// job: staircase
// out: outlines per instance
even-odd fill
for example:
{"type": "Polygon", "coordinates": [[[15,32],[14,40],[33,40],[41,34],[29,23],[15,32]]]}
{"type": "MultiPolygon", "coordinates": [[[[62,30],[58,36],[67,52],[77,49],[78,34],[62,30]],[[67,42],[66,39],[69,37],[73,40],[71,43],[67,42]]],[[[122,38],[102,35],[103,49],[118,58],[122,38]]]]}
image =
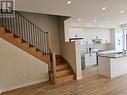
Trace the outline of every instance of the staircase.
{"type": "Polygon", "coordinates": [[[72,67],[70,67],[68,62],[61,56],[57,57],[56,58],[56,77],[55,84],[57,84],[68,81],[74,80],[75,78],[74,74],[72,69],[69,69],[72,67]]]}
{"type": "Polygon", "coordinates": [[[49,79],[53,84],[57,84],[62,83],[68,81],[74,80],[75,76],[73,72],[73,71],[69,65],[69,63],[61,56],[56,56],[55,52],[52,51],[51,47],[50,34],[49,32],[45,32],[42,30],[37,26],[30,21],[18,12],[16,10],[15,14],[15,18],[9,17],[1,17],[0,20],[0,37],[6,40],[12,44],[23,50],[28,53],[42,61],[48,64],[49,74],[49,79]]]}
{"type": "Polygon", "coordinates": [[[30,46],[30,44],[24,41],[21,41],[23,40],[19,37],[14,36],[14,34],[10,32],[9,32],[4,28],[0,28],[0,37],[4,39],[14,45],[28,53],[32,55],[42,61],[46,63],[48,63],[48,57],[45,55],[39,50],[35,47],[34,46],[30,46]]]}

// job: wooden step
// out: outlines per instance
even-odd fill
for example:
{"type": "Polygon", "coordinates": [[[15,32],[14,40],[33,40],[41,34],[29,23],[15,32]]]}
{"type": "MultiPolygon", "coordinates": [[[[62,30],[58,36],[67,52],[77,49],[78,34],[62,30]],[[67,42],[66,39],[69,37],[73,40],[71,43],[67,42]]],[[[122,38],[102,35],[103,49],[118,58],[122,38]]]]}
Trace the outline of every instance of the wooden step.
{"type": "Polygon", "coordinates": [[[9,37],[13,38],[14,35],[12,33],[8,32],[5,32],[1,35],[4,37],[8,37],[11,38],[9,37]]]}
{"type": "Polygon", "coordinates": [[[74,74],[70,74],[70,75],[63,76],[61,77],[57,77],[55,81],[55,84],[58,84],[69,81],[74,80],[74,74]]]}
{"type": "Polygon", "coordinates": [[[61,64],[56,66],[56,71],[57,71],[69,68],[69,65],[67,64],[61,64]]]}
{"type": "Polygon", "coordinates": [[[43,55],[41,51],[36,51],[37,55],[43,55]]]}
{"type": "Polygon", "coordinates": [[[36,58],[37,58],[42,61],[46,63],[48,63],[48,61],[49,61],[47,56],[42,54],[40,51],[36,51],[36,48],[34,47],[29,47],[29,44],[25,42],[22,42],[21,38],[17,37],[14,37],[13,33],[7,32],[6,31],[4,32],[4,28],[2,29],[1,27],[0,29],[0,37],[6,40],[12,44],[16,46],[21,49],[30,54],[36,58]]]}
{"type": "Polygon", "coordinates": [[[13,36],[13,40],[18,43],[21,44],[22,42],[21,38],[14,38],[13,36]]]}
{"type": "Polygon", "coordinates": [[[66,63],[66,61],[65,60],[61,58],[57,58],[56,60],[56,64],[59,65],[59,63],[66,63]]]}
{"type": "Polygon", "coordinates": [[[0,33],[4,33],[5,32],[5,28],[1,27],[0,28],[0,33]]]}
{"type": "Polygon", "coordinates": [[[67,75],[72,74],[72,71],[69,69],[65,69],[57,71],[56,72],[56,77],[59,77],[67,75]]]}
{"type": "Polygon", "coordinates": [[[20,47],[27,48],[25,49],[29,48],[29,44],[27,43],[21,43],[20,45],[22,46],[20,47]]]}
{"type": "Polygon", "coordinates": [[[36,48],[34,47],[29,47],[29,48],[32,52],[36,52],[36,48]]]}

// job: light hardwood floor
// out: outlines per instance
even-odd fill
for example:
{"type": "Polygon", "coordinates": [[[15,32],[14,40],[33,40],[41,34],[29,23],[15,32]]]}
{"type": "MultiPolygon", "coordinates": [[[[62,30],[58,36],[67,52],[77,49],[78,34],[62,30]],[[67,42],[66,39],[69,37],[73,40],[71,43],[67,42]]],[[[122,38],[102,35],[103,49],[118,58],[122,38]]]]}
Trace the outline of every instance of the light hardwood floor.
{"type": "Polygon", "coordinates": [[[68,83],[66,83],[59,85],[54,86],[49,84],[48,82],[38,84],[30,86],[15,90],[5,93],[1,94],[4,95],[127,95],[127,74],[116,78],[111,80],[104,77],[98,75],[96,69],[97,68],[93,68],[85,71],[83,71],[83,79],[78,81],[72,81],[68,83]]]}

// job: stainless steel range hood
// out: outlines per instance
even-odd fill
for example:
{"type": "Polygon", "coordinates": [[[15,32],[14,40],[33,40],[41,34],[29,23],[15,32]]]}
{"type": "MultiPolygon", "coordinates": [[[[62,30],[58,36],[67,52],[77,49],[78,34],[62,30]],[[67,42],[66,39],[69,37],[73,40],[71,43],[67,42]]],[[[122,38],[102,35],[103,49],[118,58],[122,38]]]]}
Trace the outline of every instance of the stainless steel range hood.
{"type": "Polygon", "coordinates": [[[102,39],[94,39],[92,40],[94,44],[101,44],[102,43],[102,39]]]}

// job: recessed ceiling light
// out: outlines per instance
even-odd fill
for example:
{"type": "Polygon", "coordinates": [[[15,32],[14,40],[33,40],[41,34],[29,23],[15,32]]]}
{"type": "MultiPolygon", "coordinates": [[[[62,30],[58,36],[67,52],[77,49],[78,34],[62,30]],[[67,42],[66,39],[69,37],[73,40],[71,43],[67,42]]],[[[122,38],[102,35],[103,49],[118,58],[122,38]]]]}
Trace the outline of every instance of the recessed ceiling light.
{"type": "Polygon", "coordinates": [[[110,23],[110,21],[106,21],[106,23],[110,23]]]}
{"type": "Polygon", "coordinates": [[[67,2],[67,4],[71,4],[73,2],[69,0],[67,2]]]}
{"type": "Polygon", "coordinates": [[[122,14],[125,12],[122,10],[119,12],[122,14]]]}
{"type": "Polygon", "coordinates": [[[103,6],[102,10],[106,10],[108,8],[104,7],[103,6]]]}
{"type": "Polygon", "coordinates": [[[81,21],[80,17],[79,19],[78,17],[78,21],[81,21]]]}
{"type": "Polygon", "coordinates": [[[92,21],[97,22],[97,20],[95,19],[92,21]]]}

